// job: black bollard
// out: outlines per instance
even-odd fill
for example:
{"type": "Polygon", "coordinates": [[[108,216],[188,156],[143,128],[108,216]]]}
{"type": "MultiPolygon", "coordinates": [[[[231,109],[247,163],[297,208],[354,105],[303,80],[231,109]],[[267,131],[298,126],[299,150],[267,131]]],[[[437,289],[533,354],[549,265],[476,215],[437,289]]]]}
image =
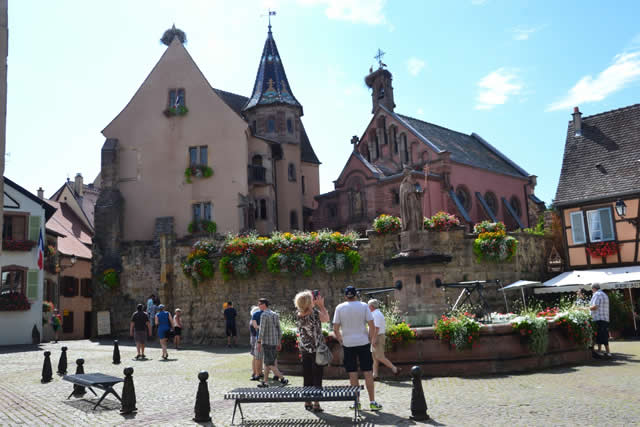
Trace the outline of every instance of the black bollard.
{"type": "Polygon", "coordinates": [[[46,383],[51,381],[52,379],[52,369],[50,357],[51,353],[50,351],[45,351],[44,353],[44,357],[45,357],[42,370],[42,374],[41,383],[46,383]]]}
{"type": "Polygon", "coordinates": [[[200,381],[196,397],[195,410],[195,416],[192,421],[199,422],[206,422],[211,421],[210,412],[210,401],[207,380],[209,376],[208,372],[202,371],[197,375],[200,381]]]}
{"type": "Polygon", "coordinates": [[[413,385],[411,401],[411,411],[412,415],[410,418],[411,420],[420,421],[428,420],[429,418],[427,411],[427,406],[422,386],[421,374],[421,370],[419,366],[414,366],[411,370],[413,385]]]}
{"type": "Polygon", "coordinates": [[[67,354],[66,354],[68,347],[64,346],[60,348],[62,352],[59,359],[57,371],[58,374],[63,375],[67,373],[67,354]]]}
{"type": "Polygon", "coordinates": [[[120,364],[121,360],[119,349],[118,340],[114,340],[113,359],[113,364],[120,364]]]}
{"type": "Polygon", "coordinates": [[[136,405],[136,398],[134,385],[132,375],[134,371],[132,367],[128,367],[123,370],[125,376],[123,388],[122,393],[122,405],[120,413],[123,414],[129,414],[137,410],[136,405]]]}
{"type": "MultiPolygon", "coordinates": [[[[73,387],[73,393],[71,393],[75,396],[80,396],[85,395],[86,391],[85,387],[80,385],[74,384],[73,387]]],[[[80,374],[84,374],[83,363],[84,365],[84,359],[80,358],[76,360],[77,367],[76,368],[76,375],[80,374]]]]}

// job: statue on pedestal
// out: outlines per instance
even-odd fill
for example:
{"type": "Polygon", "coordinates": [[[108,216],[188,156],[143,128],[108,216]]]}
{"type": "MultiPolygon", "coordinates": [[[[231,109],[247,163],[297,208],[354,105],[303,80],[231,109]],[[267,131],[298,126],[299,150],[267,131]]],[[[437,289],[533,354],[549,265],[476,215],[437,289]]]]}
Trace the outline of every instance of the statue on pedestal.
{"type": "Polygon", "coordinates": [[[419,185],[413,179],[411,174],[412,169],[405,165],[403,172],[404,177],[400,187],[400,205],[402,224],[402,231],[423,231],[423,211],[422,204],[423,192],[419,185]]]}

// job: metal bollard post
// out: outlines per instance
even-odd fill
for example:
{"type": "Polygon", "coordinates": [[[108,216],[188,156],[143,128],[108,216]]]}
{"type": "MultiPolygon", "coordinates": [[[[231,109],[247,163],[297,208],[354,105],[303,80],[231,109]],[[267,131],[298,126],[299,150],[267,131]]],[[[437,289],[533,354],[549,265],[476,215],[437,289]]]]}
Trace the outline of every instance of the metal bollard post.
{"type": "Polygon", "coordinates": [[[64,346],[60,348],[62,352],[59,359],[57,371],[58,374],[63,375],[67,373],[67,352],[66,354],[68,347],[64,346]]]}
{"type": "Polygon", "coordinates": [[[51,381],[52,379],[52,369],[50,357],[51,353],[50,351],[45,351],[44,354],[44,360],[43,364],[42,373],[41,383],[46,383],[51,381]]]}
{"type": "MultiPolygon", "coordinates": [[[[80,385],[74,384],[73,387],[73,393],[71,393],[75,396],[80,396],[85,395],[86,391],[85,387],[80,385]]],[[[80,358],[76,360],[77,367],[76,368],[76,375],[79,374],[84,374],[84,367],[83,369],[84,359],[80,358]]]]}
{"type": "Polygon", "coordinates": [[[421,370],[419,366],[415,366],[411,368],[411,373],[413,384],[411,402],[411,411],[412,415],[410,418],[411,420],[420,421],[428,420],[429,418],[427,411],[427,406],[422,386],[421,375],[421,370]]]}
{"type": "Polygon", "coordinates": [[[137,410],[136,405],[136,398],[134,385],[132,375],[134,371],[132,367],[128,367],[123,370],[125,377],[122,394],[122,405],[120,413],[123,414],[129,414],[137,410]]]}
{"type": "Polygon", "coordinates": [[[120,364],[121,360],[118,342],[118,340],[114,340],[113,359],[113,364],[120,364]]]}
{"type": "Polygon", "coordinates": [[[195,410],[195,416],[192,421],[199,422],[206,422],[211,421],[210,412],[210,403],[208,387],[207,382],[206,382],[209,376],[208,372],[202,371],[197,375],[200,381],[196,397],[195,410]]]}

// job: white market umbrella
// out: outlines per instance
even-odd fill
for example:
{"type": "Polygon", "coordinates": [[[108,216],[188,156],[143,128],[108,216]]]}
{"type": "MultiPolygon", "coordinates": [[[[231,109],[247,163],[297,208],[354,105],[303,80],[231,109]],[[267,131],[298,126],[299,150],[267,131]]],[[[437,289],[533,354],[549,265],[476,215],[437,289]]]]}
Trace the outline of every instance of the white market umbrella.
{"type": "Polygon", "coordinates": [[[539,281],[519,280],[501,289],[502,291],[509,290],[515,290],[520,289],[524,305],[525,311],[527,308],[526,303],[526,299],[524,291],[525,288],[538,287],[543,284],[539,281]]]}

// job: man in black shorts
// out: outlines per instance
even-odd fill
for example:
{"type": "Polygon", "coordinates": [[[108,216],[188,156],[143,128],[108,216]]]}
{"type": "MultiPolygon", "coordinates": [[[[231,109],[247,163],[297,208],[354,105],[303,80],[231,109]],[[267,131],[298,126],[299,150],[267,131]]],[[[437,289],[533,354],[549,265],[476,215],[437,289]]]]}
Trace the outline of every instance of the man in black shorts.
{"type": "Polygon", "coordinates": [[[227,302],[227,307],[224,311],[224,315],[226,326],[227,343],[227,347],[231,347],[236,345],[237,338],[237,334],[236,321],[237,311],[233,307],[231,301],[227,302]]]}
{"type": "Polygon", "coordinates": [[[130,324],[130,335],[134,337],[137,351],[136,359],[143,359],[147,356],[144,354],[147,336],[151,336],[151,327],[147,313],[144,312],[142,303],[137,305],[137,310],[133,315],[130,324]]]}
{"type": "Polygon", "coordinates": [[[376,341],[376,330],[372,314],[366,303],[357,300],[357,290],[352,286],[348,286],[345,290],[346,301],[337,306],[334,313],[333,324],[335,336],[343,346],[344,354],[344,366],[349,375],[351,386],[359,386],[358,373],[358,362],[365,378],[365,384],[370,400],[370,411],[380,411],[383,407],[375,401],[374,383],[372,374],[373,360],[371,349],[375,349],[376,341]]]}

